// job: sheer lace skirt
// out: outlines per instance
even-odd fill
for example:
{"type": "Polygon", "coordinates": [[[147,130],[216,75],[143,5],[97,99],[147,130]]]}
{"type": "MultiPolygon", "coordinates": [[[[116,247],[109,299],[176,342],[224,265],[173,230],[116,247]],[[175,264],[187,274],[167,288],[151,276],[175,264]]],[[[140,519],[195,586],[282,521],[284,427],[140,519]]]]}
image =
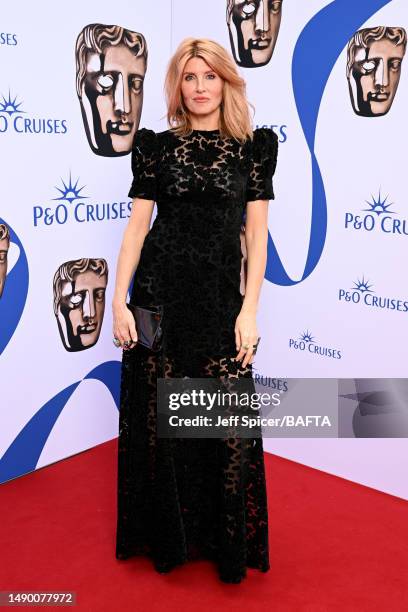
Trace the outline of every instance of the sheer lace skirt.
{"type": "MultiPolygon", "coordinates": [[[[166,353],[162,365],[157,355],[138,345],[131,351],[123,351],[119,425],[118,456],[118,488],[116,557],[121,560],[138,554],[151,556],[156,571],[165,572],[189,560],[201,558],[216,560],[221,581],[240,582],[249,567],[265,571],[269,569],[267,501],[262,438],[164,438],[157,436],[157,377],[183,377],[186,373],[175,366],[176,361],[166,353]]],[[[231,356],[207,359],[194,373],[197,377],[221,377],[226,380],[252,376],[251,364],[245,368],[231,356]]]]}

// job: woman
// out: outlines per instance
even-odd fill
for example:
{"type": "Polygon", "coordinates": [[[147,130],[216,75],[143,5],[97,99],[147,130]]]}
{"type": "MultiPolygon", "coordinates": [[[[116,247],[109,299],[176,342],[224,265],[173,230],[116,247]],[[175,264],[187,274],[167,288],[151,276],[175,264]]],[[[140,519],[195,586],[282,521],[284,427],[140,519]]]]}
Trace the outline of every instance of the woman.
{"type": "Polygon", "coordinates": [[[272,180],[277,158],[277,135],[266,127],[252,132],[244,82],[227,50],[214,41],[190,38],[183,41],[169,63],[165,85],[170,129],[159,133],[141,127],[135,135],[132,152],[133,182],[128,196],[133,198],[132,212],[119,255],[113,310],[113,330],[117,345],[123,347],[119,434],[117,559],[143,554],[151,556],[156,570],[164,573],[192,558],[204,558],[216,560],[221,581],[239,583],[246,575],[246,567],[269,570],[267,504],[262,439],[204,438],[167,439],[156,435],[156,377],[187,377],[252,378],[252,363],[259,339],[255,316],[266,265],[268,200],[274,198],[272,180]],[[132,315],[125,304],[128,288],[137,267],[130,301],[138,306],[164,304],[163,331],[164,347],[161,358],[139,344],[132,315]],[[246,211],[245,238],[247,257],[245,297],[240,292],[241,256],[240,229],[246,211]],[[158,210],[153,226],[148,230],[155,201],[158,210]]]}

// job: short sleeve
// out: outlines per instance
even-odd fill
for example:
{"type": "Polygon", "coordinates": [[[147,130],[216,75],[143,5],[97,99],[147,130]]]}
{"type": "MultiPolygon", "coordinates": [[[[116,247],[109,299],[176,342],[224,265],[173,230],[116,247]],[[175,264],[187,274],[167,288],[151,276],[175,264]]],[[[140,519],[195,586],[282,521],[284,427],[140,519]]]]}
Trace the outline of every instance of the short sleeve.
{"type": "Polygon", "coordinates": [[[133,181],[128,196],[132,198],[138,197],[150,200],[156,200],[156,172],[157,150],[157,137],[155,131],[145,128],[139,128],[135,135],[132,146],[131,161],[131,165],[133,176],[133,181]]]}
{"type": "Polygon", "coordinates": [[[268,128],[259,128],[254,130],[252,144],[252,157],[247,184],[246,197],[246,201],[263,200],[269,200],[275,198],[272,178],[275,172],[277,160],[278,146],[278,137],[272,129],[268,128]]]}

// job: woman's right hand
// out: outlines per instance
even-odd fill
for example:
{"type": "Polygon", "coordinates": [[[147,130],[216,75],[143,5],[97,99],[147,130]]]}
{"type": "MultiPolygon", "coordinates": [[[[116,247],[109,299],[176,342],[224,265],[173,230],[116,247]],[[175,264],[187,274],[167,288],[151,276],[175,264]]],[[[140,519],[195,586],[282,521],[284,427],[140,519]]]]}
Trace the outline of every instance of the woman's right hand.
{"type": "Polygon", "coordinates": [[[136,345],[138,338],[134,318],[132,313],[126,305],[126,303],[121,303],[119,304],[114,302],[112,305],[113,321],[113,338],[117,338],[120,342],[120,347],[124,350],[131,349],[136,345]],[[131,341],[131,345],[124,346],[125,341],[131,341]]]}

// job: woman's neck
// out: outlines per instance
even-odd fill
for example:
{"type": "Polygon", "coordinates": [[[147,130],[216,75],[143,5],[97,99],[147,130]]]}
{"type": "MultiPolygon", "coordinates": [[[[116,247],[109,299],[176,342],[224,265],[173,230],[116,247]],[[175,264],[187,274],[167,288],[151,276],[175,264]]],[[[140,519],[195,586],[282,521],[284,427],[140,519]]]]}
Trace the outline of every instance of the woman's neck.
{"type": "Polygon", "coordinates": [[[190,120],[191,126],[193,130],[208,131],[213,131],[219,129],[219,123],[220,115],[219,110],[217,113],[213,113],[207,116],[197,115],[190,113],[190,120]]]}

